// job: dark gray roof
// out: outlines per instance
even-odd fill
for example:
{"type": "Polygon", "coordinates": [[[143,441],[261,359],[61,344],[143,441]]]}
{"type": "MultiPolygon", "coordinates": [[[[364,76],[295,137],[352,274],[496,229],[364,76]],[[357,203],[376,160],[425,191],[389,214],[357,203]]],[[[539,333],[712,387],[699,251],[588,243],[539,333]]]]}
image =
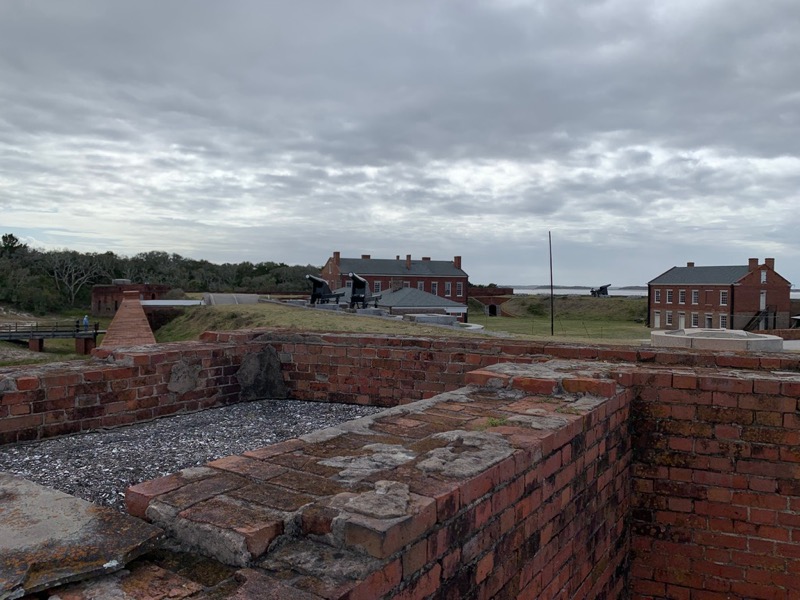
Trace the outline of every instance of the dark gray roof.
{"type": "Polygon", "coordinates": [[[738,265],[734,266],[705,266],[683,267],[674,267],[649,282],[649,284],[655,284],[700,285],[704,284],[715,285],[721,285],[732,284],[738,281],[748,274],[750,268],[746,265],[738,265]]]}
{"type": "Polygon", "coordinates": [[[464,271],[455,267],[452,261],[432,260],[412,260],[410,270],[406,268],[406,262],[405,258],[397,259],[381,259],[341,258],[339,266],[341,273],[353,272],[362,275],[382,275],[399,277],[418,276],[443,276],[468,277],[464,271]]]}
{"type": "Polygon", "coordinates": [[[406,287],[390,292],[384,292],[378,302],[378,307],[411,308],[450,308],[463,307],[466,305],[461,303],[410,287],[406,287]]]}

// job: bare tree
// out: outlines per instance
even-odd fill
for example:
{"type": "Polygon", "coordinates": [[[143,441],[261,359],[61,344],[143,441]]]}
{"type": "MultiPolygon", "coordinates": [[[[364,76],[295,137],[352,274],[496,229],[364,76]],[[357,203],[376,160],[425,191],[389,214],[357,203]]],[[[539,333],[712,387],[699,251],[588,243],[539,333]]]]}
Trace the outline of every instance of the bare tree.
{"type": "Polygon", "coordinates": [[[76,251],[61,250],[48,252],[44,256],[44,261],[48,272],[55,282],[59,292],[65,296],[70,306],[74,306],[76,296],[84,286],[93,282],[103,271],[101,264],[97,254],[82,254],[76,251]]]}

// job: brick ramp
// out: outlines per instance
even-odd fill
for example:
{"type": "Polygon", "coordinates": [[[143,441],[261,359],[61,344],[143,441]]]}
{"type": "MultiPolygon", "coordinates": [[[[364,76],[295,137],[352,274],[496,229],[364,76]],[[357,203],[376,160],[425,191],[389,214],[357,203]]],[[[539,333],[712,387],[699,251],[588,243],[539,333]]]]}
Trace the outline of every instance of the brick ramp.
{"type": "Polygon", "coordinates": [[[293,590],[295,598],[360,598],[421,597],[442,587],[515,587],[522,597],[537,590],[618,591],[622,581],[613,574],[627,551],[610,549],[620,545],[626,509],[628,458],[606,439],[612,415],[616,426],[628,421],[617,413],[625,407],[607,367],[593,362],[585,376],[574,362],[554,361],[531,365],[498,365],[467,375],[467,387],[298,438],[130,487],[125,498],[130,513],[153,521],[186,547],[231,565],[247,568],[245,580],[262,579],[293,590]],[[535,511],[565,504],[579,490],[583,509],[614,499],[603,511],[608,517],[602,524],[576,524],[594,511],[572,511],[576,521],[567,537],[555,535],[565,522],[561,515],[556,529],[535,511]],[[559,561],[570,563],[575,544],[583,544],[605,560],[589,573],[572,565],[558,570],[559,561]],[[535,556],[549,556],[553,563],[546,581],[530,568],[535,556]],[[590,463],[581,455],[581,470],[573,463],[586,448],[591,448],[590,463]],[[514,559],[516,566],[495,570],[492,565],[514,559]],[[616,461],[599,453],[600,437],[604,448],[616,461]]]}

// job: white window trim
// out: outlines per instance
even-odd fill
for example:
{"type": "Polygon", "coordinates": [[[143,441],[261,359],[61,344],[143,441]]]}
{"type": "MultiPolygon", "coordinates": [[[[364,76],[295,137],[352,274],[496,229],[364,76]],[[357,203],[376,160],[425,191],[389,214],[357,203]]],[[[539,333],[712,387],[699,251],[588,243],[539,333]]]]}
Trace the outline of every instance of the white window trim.
{"type": "Polygon", "coordinates": [[[457,297],[463,297],[463,292],[464,288],[463,286],[463,282],[459,281],[457,282],[456,283],[456,291],[457,297]]]}
{"type": "Polygon", "coordinates": [[[699,303],[699,290],[693,290],[692,289],[691,294],[692,305],[698,305],[699,303]]]}
{"type": "Polygon", "coordinates": [[[686,290],[684,289],[680,289],[678,293],[678,303],[681,304],[686,304],[686,290]]]}
{"type": "Polygon", "coordinates": [[[668,289],[667,291],[666,289],[666,303],[668,304],[672,304],[674,300],[674,292],[672,289],[668,289]]]}
{"type": "Polygon", "coordinates": [[[729,298],[728,297],[728,290],[720,290],[719,303],[720,306],[727,306],[729,298]],[[723,296],[724,298],[724,303],[723,300],[723,296]]]}
{"type": "Polygon", "coordinates": [[[655,289],[654,292],[654,303],[660,303],[661,301],[661,289],[655,289]]]}
{"type": "Polygon", "coordinates": [[[691,327],[694,328],[698,328],[699,326],[699,314],[696,312],[692,312],[691,315],[691,327]]]}
{"type": "Polygon", "coordinates": [[[424,291],[425,286],[425,282],[423,281],[418,281],[417,284],[417,289],[421,291],[424,291]]]}
{"type": "Polygon", "coordinates": [[[444,293],[445,297],[449,297],[452,296],[452,282],[447,281],[445,282],[444,283],[444,293]]]}

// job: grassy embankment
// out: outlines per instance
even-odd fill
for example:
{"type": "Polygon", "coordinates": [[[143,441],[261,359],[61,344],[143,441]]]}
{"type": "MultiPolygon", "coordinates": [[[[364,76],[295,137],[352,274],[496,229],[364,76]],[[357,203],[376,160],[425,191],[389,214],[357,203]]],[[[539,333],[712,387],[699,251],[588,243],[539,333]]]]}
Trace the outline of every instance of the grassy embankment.
{"type": "Polygon", "coordinates": [[[156,334],[158,341],[173,341],[194,339],[205,330],[221,330],[257,327],[279,327],[302,331],[329,331],[415,335],[486,335],[486,332],[505,333],[526,338],[589,341],[601,340],[605,343],[625,343],[649,337],[649,331],[643,324],[646,308],[646,299],[623,297],[593,298],[586,296],[567,296],[555,297],[555,335],[550,337],[549,297],[541,296],[516,297],[502,306],[512,317],[486,317],[478,304],[470,307],[469,322],[484,325],[485,333],[429,326],[390,320],[265,303],[256,305],[201,307],[193,309],[161,329],[156,334]]]}
{"type": "MultiPolygon", "coordinates": [[[[270,327],[301,331],[320,331],[387,334],[415,336],[482,336],[503,334],[530,339],[625,344],[649,337],[649,331],[642,323],[646,309],[646,299],[622,297],[596,298],[585,296],[555,296],[555,336],[550,336],[549,296],[518,296],[503,305],[503,310],[512,317],[486,317],[478,304],[470,306],[469,322],[484,325],[484,331],[460,330],[344,313],[308,309],[274,303],[187,308],[185,314],[155,332],[158,342],[194,340],[204,331],[270,327]]],[[[81,359],[89,358],[74,354],[74,340],[45,340],[45,353],[28,352],[25,345],[0,342],[0,366],[81,359]]],[[[71,314],[54,316],[39,321],[74,321],[77,316],[71,314]]],[[[108,327],[108,320],[102,320],[101,328],[108,327]]]]}
{"type": "MultiPolygon", "coordinates": [[[[604,298],[594,298],[590,296],[568,295],[560,296],[556,294],[553,298],[554,309],[553,330],[555,339],[581,341],[602,341],[606,343],[629,343],[636,340],[649,339],[649,329],[644,325],[647,309],[647,297],[625,296],[612,296],[604,298]]],[[[513,317],[489,317],[470,306],[469,322],[481,324],[489,331],[503,331],[536,338],[551,338],[550,297],[545,295],[529,295],[515,297],[502,305],[502,312],[513,317]]]]}

